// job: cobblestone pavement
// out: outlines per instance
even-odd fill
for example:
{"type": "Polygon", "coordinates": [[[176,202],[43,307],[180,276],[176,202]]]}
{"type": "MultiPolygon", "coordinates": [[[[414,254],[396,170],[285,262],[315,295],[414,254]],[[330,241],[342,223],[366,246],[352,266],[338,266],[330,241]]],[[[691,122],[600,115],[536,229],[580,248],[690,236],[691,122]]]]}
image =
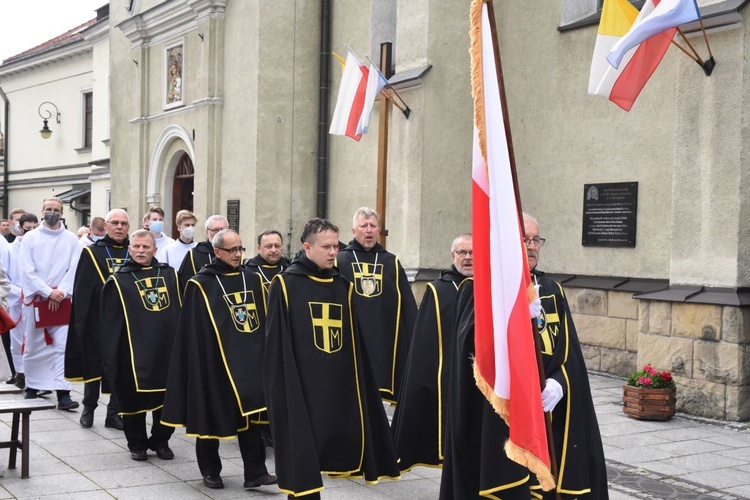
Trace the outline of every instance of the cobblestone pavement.
{"type": "MultiPolygon", "coordinates": [[[[246,491],[242,487],[242,463],[236,441],[222,442],[220,451],[224,464],[222,475],[226,486],[224,490],[209,490],[203,486],[195,459],[194,441],[178,429],[170,443],[175,453],[175,460],[163,461],[151,453],[147,462],[130,461],[124,436],[120,431],[104,428],[104,408],[100,407],[95,416],[95,426],[85,430],[77,423],[81,413],[50,410],[33,413],[31,425],[31,479],[20,479],[20,469],[5,470],[0,481],[0,498],[28,498],[88,500],[120,498],[168,500],[172,499],[213,498],[220,499],[249,498],[286,499],[275,486],[246,491]]],[[[590,378],[607,460],[611,500],[642,499],[733,499],[750,498],[750,432],[746,425],[691,418],[679,414],[668,422],[644,422],[627,418],[622,412],[620,401],[622,380],[592,373],[590,378]]],[[[406,474],[398,481],[384,481],[376,485],[367,485],[360,481],[324,478],[323,499],[340,500],[372,499],[435,500],[438,496],[441,470],[420,467],[406,474]]],[[[0,414],[0,439],[6,439],[10,431],[10,416],[0,414]]],[[[74,384],[74,399],[81,400],[82,384],[74,384]]],[[[269,448],[268,467],[273,472],[273,451],[269,448]]],[[[5,451],[0,451],[0,464],[5,464],[5,451]]],[[[2,395],[1,399],[20,398],[20,395],[2,395]]]]}

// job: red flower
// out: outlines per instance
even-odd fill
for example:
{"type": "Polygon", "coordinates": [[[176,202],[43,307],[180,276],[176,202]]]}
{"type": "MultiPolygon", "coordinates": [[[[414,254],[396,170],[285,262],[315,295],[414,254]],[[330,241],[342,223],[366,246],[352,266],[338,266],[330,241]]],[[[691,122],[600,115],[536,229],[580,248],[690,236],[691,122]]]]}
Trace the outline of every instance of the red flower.
{"type": "Polygon", "coordinates": [[[662,381],[667,382],[668,382],[672,381],[672,377],[670,373],[665,371],[666,372],[661,372],[660,377],[662,381]]]}
{"type": "Polygon", "coordinates": [[[644,371],[648,373],[649,375],[653,376],[657,375],[657,371],[651,366],[649,365],[645,365],[644,367],[644,371]]]}
{"type": "Polygon", "coordinates": [[[640,377],[637,381],[647,387],[651,385],[652,381],[649,377],[640,377]]]}

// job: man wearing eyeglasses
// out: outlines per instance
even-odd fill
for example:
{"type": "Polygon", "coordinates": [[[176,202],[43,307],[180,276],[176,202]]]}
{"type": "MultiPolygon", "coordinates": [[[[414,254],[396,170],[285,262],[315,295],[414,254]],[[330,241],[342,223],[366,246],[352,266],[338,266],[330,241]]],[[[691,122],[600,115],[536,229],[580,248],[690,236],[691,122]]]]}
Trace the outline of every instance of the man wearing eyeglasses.
{"type": "MultiPolygon", "coordinates": [[[[73,302],[65,353],[65,378],[71,381],[84,382],[83,410],[79,421],[82,427],[88,428],[92,427],[101,389],[105,393],[111,393],[105,379],[102,385],[102,363],[100,342],[101,330],[109,325],[100,324],[99,307],[100,294],[105,282],[128,258],[128,247],[129,217],[126,211],[119,209],[112,209],[103,220],[103,227],[105,234],[102,238],[83,247],[76,271],[73,292],[76,298],[73,302]]],[[[111,395],[107,410],[104,426],[122,430],[123,424],[119,416],[115,397],[111,395]]]]}
{"type": "Polygon", "coordinates": [[[392,427],[400,459],[399,467],[403,474],[416,465],[440,466],[444,460],[442,446],[445,421],[445,404],[449,372],[445,368],[451,358],[454,341],[454,306],[459,286],[464,279],[473,275],[473,258],[472,235],[467,233],[456,237],[451,246],[452,267],[442,272],[438,279],[428,284],[417,316],[402,387],[394,414],[392,427]]]}
{"type": "MultiPolygon", "coordinates": [[[[562,286],[538,270],[539,253],[546,240],[540,237],[539,223],[530,215],[524,214],[525,241],[529,266],[532,273],[532,281],[539,286],[540,309],[532,312],[533,320],[537,322],[542,346],[542,357],[545,370],[546,386],[542,393],[543,410],[550,413],[559,474],[556,490],[566,498],[587,498],[602,499],[607,498],[607,486],[606,469],[601,439],[590,391],[588,376],[575,327],[562,286]]],[[[544,493],[537,484],[531,489],[540,495],[544,493]]],[[[544,498],[554,498],[555,490],[544,494],[544,498]]]]}
{"type": "Polygon", "coordinates": [[[174,454],[168,444],[174,429],[161,423],[160,419],[168,374],[168,362],[171,356],[181,305],[181,297],[176,271],[166,264],[155,260],[156,243],[152,233],[145,230],[136,230],[130,239],[129,252],[130,257],[107,281],[102,288],[99,313],[108,326],[101,333],[103,371],[117,401],[131,458],[136,461],[147,461],[147,449],[155,451],[158,459],[173,460],[174,454]],[[152,412],[153,425],[149,437],[146,425],[147,412],[152,412]]]}
{"type": "Polygon", "coordinates": [[[205,222],[205,234],[206,240],[200,242],[187,253],[180,264],[178,272],[181,285],[184,289],[188,281],[200,271],[204,265],[211,263],[215,260],[214,249],[211,242],[215,235],[228,228],[228,221],[223,215],[211,215],[205,222]]]}
{"type": "Polygon", "coordinates": [[[220,475],[222,464],[219,455],[219,439],[237,438],[244,466],[244,488],[276,484],[276,477],[268,473],[265,463],[265,451],[260,432],[260,416],[266,408],[262,382],[262,364],[265,341],[266,306],[261,276],[241,267],[244,248],[239,234],[226,228],[216,234],[212,241],[216,259],[202,268],[188,283],[185,291],[183,312],[180,317],[170,369],[162,421],[165,425],[186,427],[187,436],[196,437],[196,456],[205,487],[215,489],[224,488],[224,483],[220,475]]]}

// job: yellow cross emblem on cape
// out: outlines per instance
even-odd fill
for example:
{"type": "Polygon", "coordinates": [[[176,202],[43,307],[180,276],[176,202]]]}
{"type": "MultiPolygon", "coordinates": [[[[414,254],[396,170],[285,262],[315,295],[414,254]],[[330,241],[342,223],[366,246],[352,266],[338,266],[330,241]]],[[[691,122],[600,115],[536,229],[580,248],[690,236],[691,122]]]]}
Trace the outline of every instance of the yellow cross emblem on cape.
{"type": "Polygon", "coordinates": [[[254,297],[253,291],[243,291],[225,294],[223,297],[226,303],[229,308],[232,319],[236,329],[241,332],[246,333],[251,333],[259,329],[260,323],[258,312],[254,297]]]}
{"type": "Polygon", "coordinates": [[[124,258],[107,258],[106,261],[109,273],[112,274],[118,271],[120,267],[124,264],[125,260],[124,258]]]}
{"type": "Polygon", "coordinates": [[[316,347],[320,350],[329,354],[339,351],[343,346],[343,322],[342,318],[343,308],[341,304],[314,302],[310,302],[309,305],[312,322],[314,342],[316,347]]]}
{"type": "Polygon", "coordinates": [[[355,287],[355,291],[360,295],[366,297],[375,297],[381,295],[382,291],[382,286],[383,264],[363,263],[358,263],[354,262],[352,266],[355,287]]]}
{"type": "Polygon", "coordinates": [[[165,278],[156,276],[142,279],[135,282],[142,300],[144,306],[148,311],[157,312],[167,308],[170,304],[169,293],[166,285],[165,278]]]}
{"type": "Polygon", "coordinates": [[[542,297],[545,299],[549,298],[552,299],[554,310],[553,312],[546,312],[543,307],[539,318],[537,318],[539,334],[542,342],[541,349],[542,354],[553,355],[555,346],[560,327],[560,320],[554,295],[547,297],[542,297]]]}

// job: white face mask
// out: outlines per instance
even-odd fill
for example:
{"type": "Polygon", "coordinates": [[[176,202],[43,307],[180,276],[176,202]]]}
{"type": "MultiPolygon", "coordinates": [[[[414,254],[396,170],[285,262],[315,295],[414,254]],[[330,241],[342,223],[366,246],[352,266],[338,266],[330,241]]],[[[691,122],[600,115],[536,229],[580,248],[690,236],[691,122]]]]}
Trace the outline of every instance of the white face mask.
{"type": "Polygon", "coordinates": [[[181,234],[184,239],[187,240],[192,240],[195,232],[195,228],[193,227],[186,227],[186,228],[182,230],[181,234]]]}
{"type": "Polygon", "coordinates": [[[94,235],[90,235],[90,239],[94,242],[95,242],[103,238],[103,236],[94,235]]]}

